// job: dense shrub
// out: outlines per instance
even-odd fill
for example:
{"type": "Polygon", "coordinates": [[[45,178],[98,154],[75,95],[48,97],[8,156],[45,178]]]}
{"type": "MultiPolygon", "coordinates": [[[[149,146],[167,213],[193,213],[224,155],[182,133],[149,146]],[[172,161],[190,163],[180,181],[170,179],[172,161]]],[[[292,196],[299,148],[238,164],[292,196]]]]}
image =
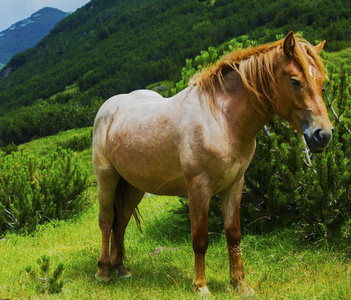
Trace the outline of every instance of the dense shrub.
{"type": "Polygon", "coordinates": [[[43,103],[27,107],[22,107],[8,113],[0,118],[0,146],[5,146],[13,142],[16,144],[20,144],[25,143],[34,138],[43,137],[56,134],[61,131],[77,128],[92,126],[96,113],[102,101],[94,97],[90,106],[84,106],[72,103],[62,104],[55,103],[51,104],[45,101],[43,103]]]}
{"type": "Polygon", "coordinates": [[[4,153],[7,155],[8,155],[12,153],[13,152],[17,152],[18,150],[18,146],[16,145],[12,142],[6,146],[0,147],[0,151],[6,152],[4,153]]]}
{"type": "Polygon", "coordinates": [[[92,130],[89,134],[81,136],[76,136],[72,138],[65,141],[59,142],[56,144],[60,147],[64,149],[70,149],[74,151],[82,151],[92,146],[92,130]]]}
{"type": "Polygon", "coordinates": [[[25,154],[18,153],[13,153],[7,156],[2,152],[0,152],[0,232],[10,229],[16,231],[29,232],[33,230],[40,224],[53,219],[65,219],[75,215],[83,209],[87,202],[84,192],[88,186],[87,174],[73,154],[70,150],[66,151],[59,148],[54,154],[47,158],[39,158],[25,154]]]}

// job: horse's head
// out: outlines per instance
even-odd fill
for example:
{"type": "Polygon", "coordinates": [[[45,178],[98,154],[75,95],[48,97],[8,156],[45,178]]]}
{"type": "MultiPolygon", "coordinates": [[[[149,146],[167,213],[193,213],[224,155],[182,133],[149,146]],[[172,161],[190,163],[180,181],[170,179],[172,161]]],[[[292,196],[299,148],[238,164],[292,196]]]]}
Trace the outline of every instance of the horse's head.
{"type": "Polygon", "coordinates": [[[283,50],[281,54],[280,66],[276,73],[277,93],[277,97],[274,101],[274,109],[276,114],[287,121],[299,132],[304,135],[306,141],[312,153],[318,153],[323,151],[328,145],[332,137],[332,133],[333,129],[328,116],[327,110],[322,97],[322,92],[325,76],[319,56],[325,42],[323,42],[316,46],[312,46],[306,43],[296,41],[292,31],[283,39],[283,50]]]}

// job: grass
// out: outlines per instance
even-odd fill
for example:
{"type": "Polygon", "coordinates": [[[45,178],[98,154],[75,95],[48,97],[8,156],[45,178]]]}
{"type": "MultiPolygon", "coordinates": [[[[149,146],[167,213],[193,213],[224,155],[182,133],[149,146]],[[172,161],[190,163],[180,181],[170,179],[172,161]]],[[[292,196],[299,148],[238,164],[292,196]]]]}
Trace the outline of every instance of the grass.
{"type": "MultiPolygon", "coordinates": [[[[171,299],[193,299],[198,297],[191,289],[193,273],[193,255],[189,227],[184,225],[178,215],[172,213],[180,204],[176,197],[146,196],[140,204],[140,210],[143,217],[142,221],[143,235],[138,231],[134,220],[130,223],[126,233],[127,268],[133,272],[132,279],[127,280],[114,277],[110,283],[97,282],[94,277],[100,252],[101,238],[98,222],[98,209],[96,184],[88,190],[91,205],[75,219],[64,221],[54,221],[42,226],[33,235],[25,236],[9,233],[0,242],[0,299],[171,299]],[[64,282],[63,291],[57,295],[41,295],[36,293],[25,271],[28,265],[36,266],[36,260],[44,254],[49,256],[54,267],[61,261],[65,266],[65,270],[61,278],[64,282]]],[[[255,235],[243,230],[242,249],[246,280],[256,292],[259,299],[351,299],[350,245],[341,245],[327,236],[314,245],[301,241],[301,234],[293,227],[255,235]]],[[[228,261],[225,239],[223,234],[210,234],[210,243],[206,258],[206,274],[210,291],[213,299],[233,299],[235,295],[230,287],[228,261]]],[[[57,140],[63,140],[78,132],[70,131],[54,137],[34,141],[21,147],[22,151],[26,151],[43,155],[52,151],[57,140]]],[[[91,172],[91,181],[94,182],[91,161],[91,149],[76,153],[91,172]]],[[[91,128],[77,131],[84,135],[91,128]]]]}

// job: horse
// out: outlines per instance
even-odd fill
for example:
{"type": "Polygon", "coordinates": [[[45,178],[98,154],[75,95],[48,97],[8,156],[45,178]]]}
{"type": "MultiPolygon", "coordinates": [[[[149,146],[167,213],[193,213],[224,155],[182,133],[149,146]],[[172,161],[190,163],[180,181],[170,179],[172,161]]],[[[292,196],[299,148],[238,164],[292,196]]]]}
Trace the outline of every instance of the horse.
{"type": "Polygon", "coordinates": [[[122,263],[125,257],[124,238],[127,225],[133,214],[139,226],[138,206],[145,192],[158,195],[188,195],[192,244],[195,257],[193,287],[203,295],[209,294],[205,274],[205,255],[209,242],[207,226],[210,200],[213,195],[219,196],[224,223],[224,231],[228,249],[230,282],[239,294],[249,296],[255,294],[245,280],[240,248],[241,236],[239,209],[244,181],[244,174],[252,159],[256,145],[256,135],[274,115],[286,120],[295,130],[303,135],[311,152],[320,153],[327,147],[332,137],[332,127],[321,95],[326,74],[323,63],[320,57],[325,41],[314,47],[303,38],[291,32],[281,40],[246,49],[236,50],[225,55],[214,64],[199,72],[191,79],[187,88],[170,98],[164,98],[155,92],[146,90],[139,90],[111,97],[100,108],[95,119],[93,137],[93,163],[98,185],[99,213],[99,224],[102,235],[102,245],[96,278],[100,280],[110,280],[113,271],[119,276],[131,276],[122,263]]]}

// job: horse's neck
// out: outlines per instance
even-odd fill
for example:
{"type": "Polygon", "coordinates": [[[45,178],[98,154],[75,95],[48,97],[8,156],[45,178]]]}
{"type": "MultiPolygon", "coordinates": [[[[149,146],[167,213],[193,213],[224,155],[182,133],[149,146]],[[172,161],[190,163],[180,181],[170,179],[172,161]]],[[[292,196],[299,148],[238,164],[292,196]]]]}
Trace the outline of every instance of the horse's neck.
{"type": "Polygon", "coordinates": [[[227,123],[228,129],[238,140],[247,141],[254,140],[257,134],[263,127],[273,116],[273,111],[265,111],[259,112],[249,104],[250,102],[250,95],[241,80],[239,75],[232,71],[231,74],[226,75],[226,92],[220,91],[218,96],[222,98],[222,101],[219,101],[217,106],[225,117],[225,122],[227,123]]]}

